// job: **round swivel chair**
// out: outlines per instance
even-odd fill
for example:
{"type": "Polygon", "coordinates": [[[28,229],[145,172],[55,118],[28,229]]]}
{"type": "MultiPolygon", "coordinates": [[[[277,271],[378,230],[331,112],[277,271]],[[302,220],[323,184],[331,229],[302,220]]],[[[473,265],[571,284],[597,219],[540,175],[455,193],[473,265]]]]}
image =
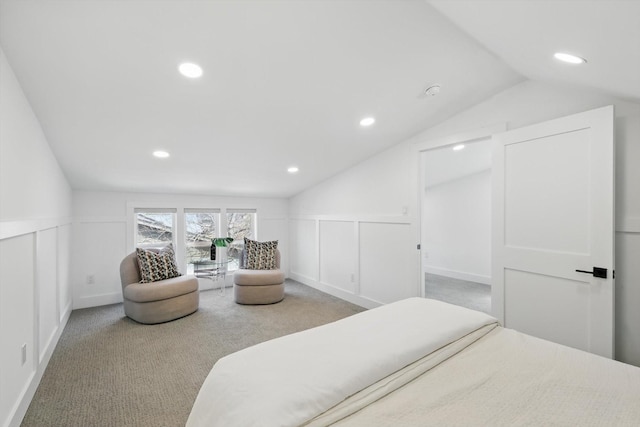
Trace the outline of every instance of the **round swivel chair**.
{"type": "MultiPolygon", "coordinates": [[[[276,248],[276,269],[268,270],[253,270],[242,268],[234,272],[233,280],[234,284],[234,294],[235,302],[239,304],[252,305],[272,304],[280,302],[284,299],[284,282],[285,278],[284,274],[280,268],[280,253],[276,248]]],[[[240,257],[240,266],[245,265],[246,252],[243,250],[240,257]]]]}

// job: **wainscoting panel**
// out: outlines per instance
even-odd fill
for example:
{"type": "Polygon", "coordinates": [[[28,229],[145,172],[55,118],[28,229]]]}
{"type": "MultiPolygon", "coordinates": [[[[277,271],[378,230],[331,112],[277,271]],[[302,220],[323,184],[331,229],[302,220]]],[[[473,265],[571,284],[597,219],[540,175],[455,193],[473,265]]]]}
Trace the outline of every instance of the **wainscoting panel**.
{"type": "Polygon", "coordinates": [[[317,281],[319,276],[318,255],[317,221],[304,219],[292,220],[290,224],[291,272],[298,276],[312,280],[317,281]]]}
{"type": "Polygon", "coordinates": [[[71,310],[72,304],[71,275],[70,277],[71,259],[71,223],[58,227],[57,255],[57,272],[59,315],[61,322],[64,317],[71,310]]]}
{"type": "Polygon", "coordinates": [[[37,263],[36,272],[36,286],[38,298],[39,350],[39,361],[42,361],[44,354],[58,327],[59,319],[58,310],[59,308],[57,290],[57,228],[39,231],[36,236],[37,244],[37,252],[36,259],[37,263]]]}
{"type": "Polygon", "coordinates": [[[0,334],[2,341],[0,356],[0,421],[6,426],[6,421],[11,419],[16,410],[17,405],[34,374],[37,364],[35,320],[36,314],[34,301],[35,267],[34,255],[35,251],[35,234],[31,233],[0,240],[0,280],[3,284],[0,288],[0,334]],[[22,360],[22,346],[25,346],[24,364],[22,360]]]}
{"type": "Polygon", "coordinates": [[[28,220],[1,224],[3,232],[0,236],[0,313],[0,334],[2,341],[0,348],[0,425],[10,427],[19,426],[71,313],[71,288],[69,272],[71,224],[68,218],[32,221],[28,220]]]}
{"type": "Polygon", "coordinates": [[[121,302],[122,296],[119,268],[120,263],[126,255],[127,224],[123,217],[123,221],[112,221],[106,222],[96,221],[80,222],[75,224],[74,233],[74,270],[73,277],[74,289],[73,308],[76,309],[121,302]]]}
{"type": "Polygon", "coordinates": [[[319,215],[290,219],[290,228],[291,268],[288,276],[302,283],[364,307],[373,308],[385,303],[420,295],[419,268],[419,258],[416,246],[410,243],[416,240],[417,231],[414,218],[403,216],[383,217],[333,216],[319,215]]]}
{"type": "Polygon", "coordinates": [[[343,221],[328,221],[324,220],[319,222],[320,232],[320,281],[324,283],[352,293],[356,291],[357,253],[357,245],[355,227],[353,222],[343,221]]]}
{"type": "Polygon", "coordinates": [[[383,303],[388,303],[419,295],[416,272],[417,250],[407,242],[415,241],[415,230],[407,223],[360,223],[360,292],[363,297],[383,303]]]}

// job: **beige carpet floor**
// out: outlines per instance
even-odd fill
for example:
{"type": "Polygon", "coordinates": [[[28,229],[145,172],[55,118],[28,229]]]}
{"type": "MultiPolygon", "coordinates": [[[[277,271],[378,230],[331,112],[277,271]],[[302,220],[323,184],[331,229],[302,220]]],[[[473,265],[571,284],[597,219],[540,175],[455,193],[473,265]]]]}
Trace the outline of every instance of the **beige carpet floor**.
{"type": "Polygon", "coordinates": [[[277,337],[331,322],[354,314],[365,309],[292,281],[286,281],[286,299],[278,304],[263,306],[244,306],[233,303],[232,289],[227,288],[224,295],[217,290],[201,292],[200,311],[181,319],[158,325],[141,325],[125,317],[122,304],[112,305],[73,311],[21,426],[91,427],[108,426],[120,427],[131,426],[141,427],[184,426],[199,389],[212,366],[219,358],[246,347],[277,337]]]}

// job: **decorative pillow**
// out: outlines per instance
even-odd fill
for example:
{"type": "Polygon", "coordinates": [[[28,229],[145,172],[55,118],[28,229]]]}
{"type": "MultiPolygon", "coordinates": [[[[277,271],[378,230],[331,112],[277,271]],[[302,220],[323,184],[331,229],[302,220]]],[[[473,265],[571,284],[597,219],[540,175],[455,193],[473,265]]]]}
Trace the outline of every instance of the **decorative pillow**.
{"type": "Polygon", "coordinates": [[[276,259],[276,253],[278,241],[259,242],[246,238],[244,239],[245,245],[246,257],[244,269],[259,270],[269,270],[277,268],[276,259]]]}
{"type": "Polygon", "coordinates": [[[140,283],[148,283],[180,276],[175,259],[175,254],[172,245],[170,244],[156,252],[139,248],[136,249],[141,278],[140,283]]]}

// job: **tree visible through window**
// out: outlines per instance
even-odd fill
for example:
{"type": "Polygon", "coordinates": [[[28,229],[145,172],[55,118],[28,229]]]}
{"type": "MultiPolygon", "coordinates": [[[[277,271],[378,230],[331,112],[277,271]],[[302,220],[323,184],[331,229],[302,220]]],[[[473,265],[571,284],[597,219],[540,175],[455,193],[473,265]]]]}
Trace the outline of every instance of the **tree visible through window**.
{"type": "Polygon", "coordinates": [[[255,239],[256,231],[255,227],[256,219],[256,215],[255,211],[228,210],[227,213],[227,236],[231,237],[235,240],[230,245],[228,249],[228,257],[233,260],[229,265],[229,270],[234,270],[239,268],[239,262],[240,254],[244,246],[244,238],[255,239]]]}
{"type": "Polygon", "coordinates": [[[173,233],[174,213],[166,212],[136,212],[136,246],[164,245],[173,242],[173,233]]]}
{"type": "Polygon", "coordinates": [[[210,252],[213,239],[219,237],[230,237],[234,239],[227,248],[227,254],[229,261],[228,270],[232,271],[238,269],[240,254],[244,246],[244,238],[256,239],[256,211],[252,209],[226,209],[225,217],[221,218],[220,210],[213,208],[199,209],[201,208],[184,209],[184,227],[175,228],[176,217],[179,213],[176,208],[135,208],[135,247],[158,247],[173,243],[177,245],[176,254],[184,253],[184,263],[187,274],[193,272],[193,262],[210,260],[210,252]],[[226,219],[226,230],[220,226],[222,218],[226,219]]]}
{"type": "Polygon", "coordinates": [[[210,259],[210,249],[213,238],[218,237],[217,232],[219,217],[219,212],[205,212],[201,211],[193,212],[185,211],[185,235],[186,257],[186,263],[191,264],[195,261],[205,260],[210,259]]]}

